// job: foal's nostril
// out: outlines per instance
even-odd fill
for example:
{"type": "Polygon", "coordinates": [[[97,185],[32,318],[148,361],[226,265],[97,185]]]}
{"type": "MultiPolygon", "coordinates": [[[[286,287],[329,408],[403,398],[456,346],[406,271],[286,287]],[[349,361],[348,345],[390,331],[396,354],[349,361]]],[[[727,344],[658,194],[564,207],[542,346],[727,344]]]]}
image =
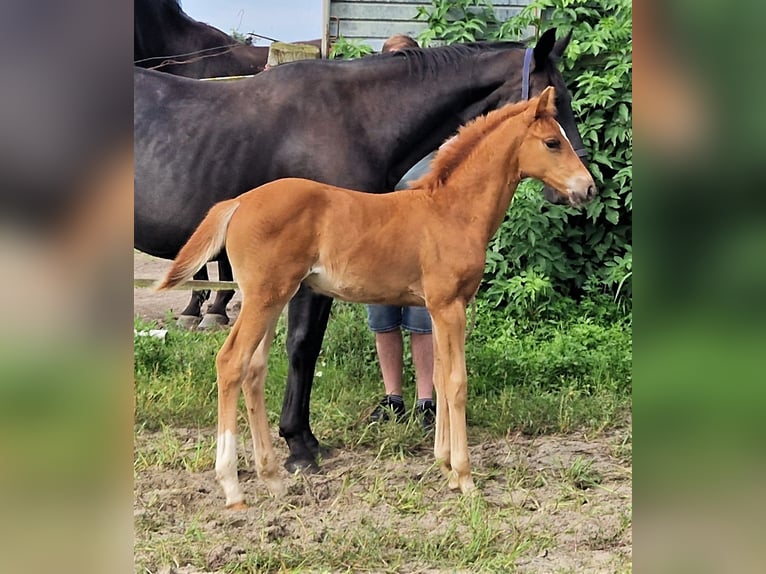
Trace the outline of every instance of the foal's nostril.
{"type": "Polygon", "coordinates": [[[595,197],[596,193],[596,189],[594,185],[590,185],[587,190],[587,198],[591,199],[591,198],[595,197]]]}

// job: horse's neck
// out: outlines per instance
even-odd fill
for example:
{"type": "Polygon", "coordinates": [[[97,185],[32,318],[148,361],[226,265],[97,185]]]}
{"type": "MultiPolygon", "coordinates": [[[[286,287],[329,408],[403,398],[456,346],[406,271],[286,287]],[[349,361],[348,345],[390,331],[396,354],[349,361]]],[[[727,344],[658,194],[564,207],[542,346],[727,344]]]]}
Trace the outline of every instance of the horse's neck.
{"type": "Polygon", "coordinates": [[[356,85],[370,85],[370,97],[361,100],[368,104],[372,101],[376,102],[376,122],[383,118],[393,118],[391,125],[376,137],[372,145],[377,145],[379,154],[393,153],[391,160],[391,171],[397,180],[421,158],[435,149],[463,123],[486,110],[487,105],[483,103],[493,91],[507,80],[508,64],[500,64],[500,59],[507,58],[509,50],[492,52],[481,52],[460,56],[453,62],[439,63],[443,71],[419,70],[419,63],[411,64],[403,60],[386,62],[381,62],[379,67],[368,69],[369,79],[356,85]],[[477,58],[484,56],[481,65],[477,65],[477,58]],[[384,81],[389,76],[393,81],[384,81]]]}
{"type": "Polygon", "coordinates": [[[523,116],[517,115],[504,122],[484,137],[453,170],[442,185],[434,191],[434,200],[457,219],[466,223],[479,231],[484,242],[488,243],[500,225],[509,206],[520,179],[520,172],[517,152],[526,132],[523,116]]]}

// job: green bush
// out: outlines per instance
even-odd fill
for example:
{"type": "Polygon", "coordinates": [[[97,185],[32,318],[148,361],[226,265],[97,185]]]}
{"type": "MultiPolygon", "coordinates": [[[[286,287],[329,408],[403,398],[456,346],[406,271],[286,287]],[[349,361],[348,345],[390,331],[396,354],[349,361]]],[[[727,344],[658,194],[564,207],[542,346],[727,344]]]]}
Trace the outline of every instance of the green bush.
{"type": "Polygon", "coordinates": [[[420,8],[418,17],[427,20],[429,27],[419,38],[424,45],[461,41],[506,39],[519,40],[533,27],[540,31],[556,26],[560,36],[572,29],[572,39],[560,65],[573,97],[573,107],[582,138],[590,153],[589,166],[599,188],[599,196],[582,211],[548,204],[542,200],[538,182],[523,182],[516,194],[513,207],[490,245],[485,279],[480,295],[494,306],[521,305],[524,313],[537,311],[560,295],[575,297],[608,293],[624,311],[630,310],[632,266],[632,136],[631,117],[632,95],[632,4],[626,0],[536,0],[507,22],[498,22],[487,0],[432,0],[430,8],[420,8]]]}
{"type": "Polygon", "coordinates": [[[374,51],[372,47],[366,44],[345,38],[341,34],[333,43],[330,49],[329,57],[332,59],[349,59],[362,57],[373,53],[374,51]]]}
{"type": "MultiPolygon", "coordinates": [[[[554,25],[561,33],[572,29],[572,39],[561,62],[562,72],[573,97],[573,107],[583,141],[590,152],[589,166],[599,188],[599,196],[582,211],[547,207],[542,211],[548,218],[563,219],[563,231],[554,240],[567,262],[556,265],[557,253],[542,265],[534,260],[531,264],[549,274],[558,291],[569,294],[609,292],[627,308],[631,296],[630,281],[632,269],[632,132],[631,119],[632,97],[632,4],[626,0],[536,0],[515,17],[502,25],[497,32],[498,37],[518,37],[532,24],[542,31],[554,25]]],[[[546,228],[555,227],[551,221],[546,228]]]]}
{"type": "Polygon", "coordinates": [[[440,44],[462,43],[491,38],[498,28],[498,23],[491,4],[486,0],[432,0],[430,7],[418,7],[416,18],[426,20],[428,28],[421,33],[418,38],[420,44],[425,47],[440,44]]]}

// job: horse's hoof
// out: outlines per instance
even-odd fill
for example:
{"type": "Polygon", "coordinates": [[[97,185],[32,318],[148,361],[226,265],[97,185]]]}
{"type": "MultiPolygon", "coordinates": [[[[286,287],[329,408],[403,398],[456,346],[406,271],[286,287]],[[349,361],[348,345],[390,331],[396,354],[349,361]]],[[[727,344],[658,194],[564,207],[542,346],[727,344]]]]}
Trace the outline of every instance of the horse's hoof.
{"type": "Polygon", "coordinates": [[[299,473],[314,474],[320,472],[320,468],[315,460],[309,460],[290,457],[284,464],[284,468],[291,474],[299,473]]]}
{"type": "Polygon", "coordinates": [[[316,457],[320,458],[323,460],[329,459],[333,457],[337,454],[336,449],[326,446],[318,446],[316,452],[314,453],[316,457]]]}
{"type": "Polygon", "coordinates": [[[228,510],[235,511],[247,510],[248,506],[244,501],[240,501],[226,506],[227,511],[228,510]]]}
{"type": "Polygon", "coordinates": [[[202,319],[197,328],[201,330],[210,330],[223,328],[227,325],[229,321],[228,317],[224,315],[207,313],[202,319]]]}
{"type": "Polygon", "coordinates": [[[316,438],[312,434],[308,434],[310,435],[304,436],[304,443],[309,452],[315,457],[319,457],[321,453],[321,449],[320,444],[316,438]]]}
{"type": "Polygon", "coordinates": [[[177,325],[182,328],[192,330],[196,328],[200,320],[200,316],[188,315],[180,315],[177,320],[177,325]]]}

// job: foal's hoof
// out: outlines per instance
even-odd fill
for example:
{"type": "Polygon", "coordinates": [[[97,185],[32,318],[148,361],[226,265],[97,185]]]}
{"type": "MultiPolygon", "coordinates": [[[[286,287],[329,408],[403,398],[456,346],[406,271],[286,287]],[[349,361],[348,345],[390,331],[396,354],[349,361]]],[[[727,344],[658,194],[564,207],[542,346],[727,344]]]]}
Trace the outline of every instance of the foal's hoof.
{"type": "Polygon", "coordinates": [[[219,329],[224,327],[229,323],[229,318],[225,315],[206,313],[197,327],[197,328],[201,330],[210,330],[219,329]]]}
{"type": "Polygon", "coordinates": [[[291,474],[299,473],[314,474],[320,472],[320,468],[314,459],[304,459],[290,456],[284,464],[284,468],[291,474]]]}
{"type": "Polygon", "coordinates": [[[240,501],[226,506],[226,510],[236,511],[248,510],[248,506],[244,501],[240,501]]]}
{"type": "Polygon", "coordinates": [[[196,328],[200,320],[200,316],[188,315],[180,315],[177,320],[177,325],[182,328],[189,330],[192,330],[196,328]]]}

